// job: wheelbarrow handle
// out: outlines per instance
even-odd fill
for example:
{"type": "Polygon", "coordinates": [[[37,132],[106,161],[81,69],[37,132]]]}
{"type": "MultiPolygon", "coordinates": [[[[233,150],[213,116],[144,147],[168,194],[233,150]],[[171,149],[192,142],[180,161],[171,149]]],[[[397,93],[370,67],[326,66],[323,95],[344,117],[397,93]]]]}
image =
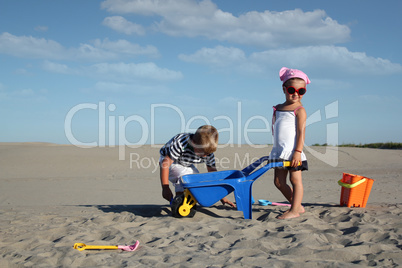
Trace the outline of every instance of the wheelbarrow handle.
{"type": "Polygon", "coordinates": [[[246,176],[247,176],[252,172],[259,166],[260,166],[263,162],[268,161],[268,163],[274,161],[278,161],[280,160],[275,160],[269,159],[269,156],[264,156],[254,162],[242,170],[242,173],[246,176]]]}
{"type": "MultiPolygon", "coordinates": [[[[278,164],[280,165],[279,166],[287,167],[291,166],[291,161],[286,161],[278,159],[270,159],[269,156],[264,156],[254,162],[242,170],[242,173],[246,176],[247,176],[251,173],[264,162],[267,161],[267,164],[265,165],[269,165],[270,163],[283,163],[283,165],[278,164]]],[[[299,167],[301,164],[301,162],[299,162],[299,167]]],[[[274,164],[274,166],[278,166],[275,164],[274,164]]]]}
{"type": "MultiPolygon", "coordinates": [[[[270,169],[274,167],[290,167],[291,165],[291,161],[275,160],[271,160],[266,157],[262,157],[251,165],[246,168],[242,170],[243,174],[250,180],[255,180],[261,176],[263,174],[270,169]],[[253,172],[253,170],[259,165],[255,165],[256,163],[260,164],[266,160],[268,160],[268,163],[257,170],[253,172]],[[243,170],[247,169],[246,170],[246,171],[243,170]]],[[[299,161],[298,166],[302,165],[301,161],[300,163],[299,161]]]]}

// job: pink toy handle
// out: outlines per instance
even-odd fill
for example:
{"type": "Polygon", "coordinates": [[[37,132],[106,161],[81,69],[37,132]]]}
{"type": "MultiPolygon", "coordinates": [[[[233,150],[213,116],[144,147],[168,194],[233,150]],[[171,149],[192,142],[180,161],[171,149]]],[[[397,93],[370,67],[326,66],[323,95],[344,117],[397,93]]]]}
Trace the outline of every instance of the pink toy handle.
{"type": "Polygon", "coordinates": [[[272,202],[271,202],[271,205],[282,206],[289,206],[290,208],[291,204],[280,203],[272,202]]]}
{"type": "Polygon", "coordinates": [[[119,245],[117,246],[119,250],[120,249],[124,251],[134,251],[138,248],[139,244],[139,241],[136,241],[136,243],[132,245],[119,245]]]}

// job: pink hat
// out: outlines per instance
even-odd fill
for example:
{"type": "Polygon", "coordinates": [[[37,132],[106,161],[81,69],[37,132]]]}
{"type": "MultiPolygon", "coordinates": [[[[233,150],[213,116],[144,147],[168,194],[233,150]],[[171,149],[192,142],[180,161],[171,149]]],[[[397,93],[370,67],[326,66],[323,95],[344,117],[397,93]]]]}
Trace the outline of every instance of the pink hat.
{"type": "Polygon", "coordinates": [[[286,82],[288,80],[292,78],[299,78],[303,79],[306,83],[306,85],[310,83],[310,81],[307,75],[303,72],[299,70],[295,69],[291,69],[286,67],[282,67],[279,73],[280,79],[282,82],[286,82]]]}

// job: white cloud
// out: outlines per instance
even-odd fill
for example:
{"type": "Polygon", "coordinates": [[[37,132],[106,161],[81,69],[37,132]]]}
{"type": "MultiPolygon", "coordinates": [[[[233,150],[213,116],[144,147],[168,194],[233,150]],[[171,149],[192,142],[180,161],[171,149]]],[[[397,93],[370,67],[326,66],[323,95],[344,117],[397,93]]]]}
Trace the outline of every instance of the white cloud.
{"type": "Polygon", "coordinates": [[[0,53],[11,55],[22,58],[27,58],[51,60],[68,60],[83,61],[83,60],[98,61],[113,60],[126,59],[128,55],[130,57],[142,55],[154,57],[158,57],[159,55],[157,48],[153,46],[140,47],[140,45],[131,43],[125,40],[111,41],[107,39],[101,40],[97,39],[91,44],[80,44],[79,47],[73,48],[66,48],[57,42],[52,40],[47,40],[43,38],[37,38],[30,36],[16,36],[6,32],[1,34],[0,35],[0,53]]]}
{"type": "Polygon", "coordinates": [[[88,72],[106,78],[113,80],[118,80],[122,79],[127,80],[145,79],[154,80],[177,80],[182,78],[183,76],[181,72],[158,67],[156,64],[151,62],[147,63],[124,63],[103,63],[95,64],[86,69],[88,72]]]}
{"type": "Polygon", "coordinates": [[[42,63],[42,68],[47,71],[56,73],[65,74],[79,74],[79,72],[73,71],[75,70],[69,68],[67,65],[63,64],[61,64],[49,61],[44,61],[43,65],[42,63]]]}
{"type": "Polygon", "coordinates": [[[47,92],[40,90],[39,92],[35,92],[33,89],[29,88],[17,89],[9,91],[7,91],[5,86],[3,86],[0,82],[0,100],[8,100],[6,101],[15,100],[23,100],[38,101],[42,101],[47,100],[45,96],[47,92]]]}
{"type": "Polygon", "coordinates": [[[213,68],[219,68],[223,67],[241,72],[256,73],[267,73],[276,72],[280,67],[285,66],[291,67],[296,66],[299,68],[313,71],[323,79],[341,76],[393,75],[392,74],[402,73],[402,66],[397,63],[393,63],[386,59],[370,57],[364,53],[358,52],[351,52],[346,47],[328,46],[313,46],[294,48],[265,50],[267,51],[253,53],[247,57],[244,52],[237,48],[227,48],[220,46],[213,48],[203,48],[190,55],[180,55],[179,58],[185,61],[208,65],[213,68]]]}
{"type": "Polygon", "coordinates": [[[130,91],[130,85],[126,84],[119,83],[113,82],[108,82],[100,81],[95,84],[95,89],[99,91],[106,92],[118,93],[122,92],[126,92],[130,91]]]}
{"type": "Polygon", "coordinates": [[[125,33],[123,34],[129,35],[134,34],[143,35],[145,34],[145,30],[142,26],[128,21],[124,18],[120,16],[113,16],[111,17],[106,17],[103,22],[103,26],[104,25],[118,32],[125,33]]]}
{"type": "Polygon", "coordinates": [[[42,32],[46,32],[48,29],[48,27],[46,26],[37,26],[33,29],[36,31],[42,32]]]}
{"type": "Polygon", "coordinates": [[[147,1],[135,0],[109,0],[102,2],[101,7],[108,10],[109,12],[118,13],[133,13],[145,15],[166,15],[170,14],[185,15],[183,14],[195,15],[198,13],[212,12],[216,9],[216,5],[209,1],[202,1],[198,4],[196,1],[180,0],[166,0],[162,1],[154,0],[147,1]]]}
{"type": "Polygon", "coordinates": [[[27,70],[28,69],[23,68],[19,68],[14,71],[14,72],[19,75],[21,75],[28,76],[32,74],[27,70]]]}
{"type": "Polygon", "coordinates": [[[288,47],[312,45],[326,45],[347,42],[350,38],[350,30],[348,26],[342,25],[326,15],[324,10],[315,10],[311,12],[304,12],[299,9],[277,12],[266,11],[262,12],[253,11],[237,16],[221,10],[209,0],[198,1],[192,0],[167,0],[163,1],[153,0],[146,1],[140,0],[105,0],[101,6],[109,12],[126,14],[131,13],[150,16],[157,15],[161,17],[160,21],[155,24],[155,29],[169,35],[178,36],[203,36],[210,39],[248,45],[272,48],[282,46],[288,47]]]}
{"type": "Polygon", "coordinates": [[[318,71],[323,78],[339,75],[346,75],[353,76],[357,75],[361,76],[370,75],[390,75],[400,73],[402,72],[402,66],[385,59],[372,57],[362,52],[355,52],[349,51],[346,47],[328,46],[310,46],[306,47],[287,49],[269,50],[264,52],[254,53],[250,56],[250,60],[262,64],[269,62],[270,64],[294,66],[313,68],[318,71]]]}
{"type": "Polygon", "coordinates": [[[129,82],[139,80],[159,80],[161,81],[178,80],[183,78],[183,74],[179,71],[170,70],[165,68],[161,68],[152,62],[134,64],[136,63],[100,63],[87,66],[83,66],[76,68],[72,68],[64,64],[55,63],[49,61],[45,61],[42,66],[46,71],[64,74],[79,75],[108,81],[129,82]]]}
{"type": "Polygon", "coordinates": [[[3,100],[7,98],[7,91],[6,93],[4,85],[0,83],[0,100],[3,100]]]}
{"type": "Polygon", "coordinates": [[[243,50],[238,48],[230,47],[218,46],[214,48],[202,48],[191,55],[180,54],[178,58],[184,61],[207,65],[214,69],[215,71],[226,72],[234,69],[241,73],[260,73],[263,71],[260,66],[249,60],[243,50]]]}
{"type": "Polygon", "coordinates": [[[182,61],[201,63],[217,66],[229,66],[236,63],[244,63],[246,60],[246,55],[241,49],[232,47],[218,46],[214,48],[203,48],[191,55],[180,54],[179,57],[182,61]]]}
{"type": "Polygon", "coordinates": [[[96,39],[94,42],[94,46],[100,49],[113,52],[117,54],[122,54],[130,56],[134,56],[145,55],[152,57],[158,57],[159,55],[158,49],[155,47],[150,45],[143,47],[137,44],[130,43],[129,41],[125,40],[110,41],[110,40],[106,38],[102,41],[103,40],[96,39]]]}
{"type": "Polygon", "coordinates": [[[130,83],[126,83],[110,82],[100,81],[95,84],[94,88],[96,91],[114,93],[133,93],[137,95],[149,95],[150,92],[161,95],[162,94],[166,94],[170,91],[162,86],[148,86],[137,84],[130,83]]]}
{"type": "Polygon", "coordinates": [[[5,32],[0,35],[0,53],[16,56],[16,57],[27,58],[41,59],[42,58],[61,59],[65,58],[65,53],[66,49],[58,43],[52,40],[47,40],[43,38],[37,38],[30,36],[16,36],[6,32],[5,32]]]}
{"type": "Polygon", "coordinates": [[[358,97],[361,101],[372,104],[387,103],[387,104],[396,103],[400,101],[400,99],[399,98],[394,96],[378,95],[362,95],[358,97]]]}
{"type": "Polygon", "coordinates": [[[31,89],[23,89],[21,90],[17,90],[12,92],[11,95],[18,97],[31,97],[35,95],[34,91],[31,89]]]}

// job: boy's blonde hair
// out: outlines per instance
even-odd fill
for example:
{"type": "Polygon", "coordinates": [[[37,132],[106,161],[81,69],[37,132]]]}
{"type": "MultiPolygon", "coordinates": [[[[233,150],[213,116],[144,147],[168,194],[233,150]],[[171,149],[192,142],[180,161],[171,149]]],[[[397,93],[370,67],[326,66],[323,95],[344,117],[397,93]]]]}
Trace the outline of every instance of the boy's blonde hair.
{"type": "Polygon", "coordinates": [[[218,140],[219,136],[218,132],[216,128],[210,125],[204,125],[200,127],[199,127],[194,135],[192,139],[193,143],[194,143],[193,146],[199,148],[203,150],[206,155],[210,154],[216,151],[218,144],[218,140]]]}

